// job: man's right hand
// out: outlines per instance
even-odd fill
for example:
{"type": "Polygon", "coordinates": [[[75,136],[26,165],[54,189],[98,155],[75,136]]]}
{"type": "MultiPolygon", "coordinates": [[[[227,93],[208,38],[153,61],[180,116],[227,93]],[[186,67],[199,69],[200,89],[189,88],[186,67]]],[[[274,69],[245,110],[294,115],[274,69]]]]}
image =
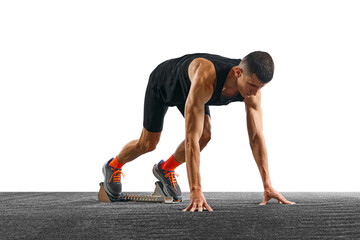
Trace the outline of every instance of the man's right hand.
{"type": "Polygon", "coordinates": [[[196,211],[197,208],[198,212],[202,212],[204,210],[213,211],[213,209],[208,205],[204,196],[202,192],[201,191],[197,191],[197,192],[192,191],[190,194],[190,205],[185,209],[182,211],[188,211],[192,212],[196,211]]]}

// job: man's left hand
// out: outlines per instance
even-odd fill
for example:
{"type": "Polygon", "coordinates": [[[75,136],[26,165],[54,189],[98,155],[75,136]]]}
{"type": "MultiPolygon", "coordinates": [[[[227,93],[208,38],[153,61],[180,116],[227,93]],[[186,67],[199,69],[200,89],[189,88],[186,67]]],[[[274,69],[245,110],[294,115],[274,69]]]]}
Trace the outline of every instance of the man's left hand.
{"type": "Polygon", "coordinates": [[[295,202],[292,202],[287,200],[279,193],[274,189],[271,187],[272,188],[265,189],[264,192],[264,201],[258,205],[266,205],[268,201],[272,198],[277,199],[279,204],[295,204],[295,202]]]}

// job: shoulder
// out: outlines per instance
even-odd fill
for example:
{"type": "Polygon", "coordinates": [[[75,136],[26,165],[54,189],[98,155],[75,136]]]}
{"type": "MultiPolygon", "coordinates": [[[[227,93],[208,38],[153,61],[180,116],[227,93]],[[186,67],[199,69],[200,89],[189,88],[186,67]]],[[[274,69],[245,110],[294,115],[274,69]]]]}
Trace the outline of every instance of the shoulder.
{"type": "Polygon", "coordinates": [[[212,66],[214,67],[213,63],[209,60],[205,58],[199,57],[195,58],[191,61],[189,68],[191,66],[193,66],[194,67],[202,65],[204,66],[208,66],[208,67],[212,66]]]}
{"type": "Polygon", "coordinates": [[[191,81],[195,78],[204,78],[210,80],[214,80],[216,77],[216,72],[214,64],[209,60],[204,58],[199,57],[192,60],[189,66],[188,71],[189,77],[191,81]]]}

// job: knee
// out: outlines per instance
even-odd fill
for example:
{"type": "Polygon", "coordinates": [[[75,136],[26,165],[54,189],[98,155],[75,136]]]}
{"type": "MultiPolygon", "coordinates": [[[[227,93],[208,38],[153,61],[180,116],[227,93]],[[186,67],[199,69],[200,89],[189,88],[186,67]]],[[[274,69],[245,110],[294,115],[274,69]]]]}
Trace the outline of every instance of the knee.
{"type": "Polygon", "coordinates": [[[156,141],[152,141],[148,140],[146,141],[139,141],[138,146],[141,152],[144,153],[150,152],[155,150],[157,145],[157,142],[156,141]]]}
{"type": "Polygon", "coordinates": [[[148,132],[144,127],[143,130],[139,139],[137,143],[137,147],[139,151],[143,154],[155,150],[158,143],[160,139],[161,133],[162,132],[156,133],[154,133],[148,132]]]}
{"type": "Polygon", "coordinates": [[[200,144],[204,146],[208,144],[208,143],[211,139],[211,133],[210,129],[208,129],[204,128],[202,135],[200,139],[200,144]]]}
{"type": "Polygon", "coordinates": [[[202,148],[204,148],[208,143],[211,139],[211,126],[210,119],[209,115],[205,115],[204,124],[204,126],[202,136],[201,136],[199,141],[201,149],[202,148]]]}
{"type": "Polygon", "coordinates": [[[149,137],[147,137],[141,136],[139,140],[138,141],[137,146],[138,144],[138,149],[143,153],[145,153],[150,152],[155,150],[157,145],[159,141],[159,138],[149,137]]]}

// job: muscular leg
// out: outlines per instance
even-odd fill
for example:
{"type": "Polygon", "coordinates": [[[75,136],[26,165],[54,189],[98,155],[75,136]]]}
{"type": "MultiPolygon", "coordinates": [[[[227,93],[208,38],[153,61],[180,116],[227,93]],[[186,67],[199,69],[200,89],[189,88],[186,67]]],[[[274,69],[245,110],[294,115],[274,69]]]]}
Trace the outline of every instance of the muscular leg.
{"type": "Polygon", "coordinates": [[[143,128],[140,138],[136,140],[134,140],[125,145],[118,155],[117,154],[117,159],[118,159],[120,163],[124,164],[133,160],[142,155],[155,149],[160,139],[161,133],[162,132],[150,132],[143,128]]]}
{"type": "MultiPolygon", "coordinates": [[[[211,127],[210,116],[206,114],[205,115],[204,120],[204,124],[203,131],[202,135],[199,141],[200,147],[200,151],[205,147],[210,140],[211,138],[211,127]]],[[[185,161],[185,144],[184,146],[185,139],[178,147],[175,152],[174,154],[174,158],[175,158],[177,162],[182,163],[186,162],[185,161]]]]}

